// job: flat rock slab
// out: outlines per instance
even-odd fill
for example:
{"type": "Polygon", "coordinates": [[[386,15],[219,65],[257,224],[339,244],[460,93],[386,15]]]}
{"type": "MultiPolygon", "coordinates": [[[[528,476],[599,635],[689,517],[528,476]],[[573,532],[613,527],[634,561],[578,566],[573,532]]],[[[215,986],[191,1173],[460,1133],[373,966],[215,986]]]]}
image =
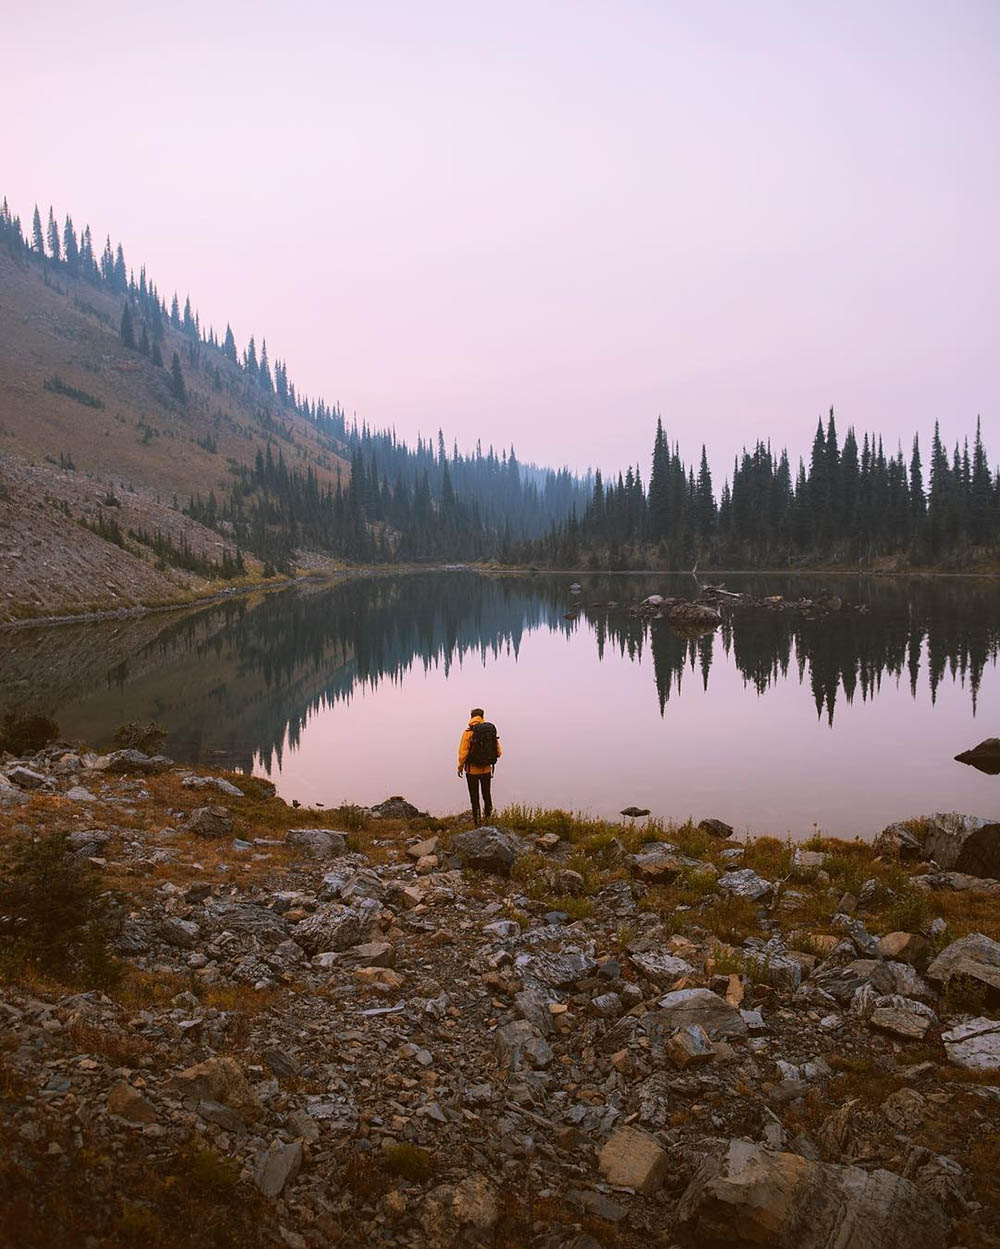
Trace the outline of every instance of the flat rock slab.
{"type": "Polygon", "coordinates": [[[723,874],[718,881],[719,889],[726,893],[753,902],[764,901],[773,895],[773,885],[748,867],[723,874]]]}
{"type": "Polygon", "coordinates": [[[345,833],[337,830],[323,829],[292,829],[287,832],[285,839],[285,845],[299,850],[313,857],[332,857],[346,853],[347,847],[347,838],[345,833]]]}
{"type": "Polygon", "coordinates": [[[944,984],[956,977],[966,978],[979,982],[990,993],[1000,993],[1000,944],[982,934],[974,933],[961,938],[949,944],[927,968],[927,979],[944,984]]]}
{"type": "Polygon", "coordinates": [[[914,1249],[947,1249],[950,1222],[943,1210],[908,1181],[885,1170],[867,1172],[855,1167],[821,1164],[792,1153],[773,1152],[760,1145],[735,1139],[705,1160],[683,1195],[676,1214],[686,1243],[699,1249],[719,1249],[742,1246],[767,1246],[771,1249],[914,1249]]]}
{"type": "Polygon", "coordinates": [[[233,818],[231,812],[223,806],[214,805],[194,809],[186,822],[187,830],[197,836],[207,839],[221,839],[229,836],[233,829],[233,818]]]}
{"type": "Polygon", "coordinates": [[[949,1061],[961,1067],[971,1070],[1000,1071],[1000,1020],[979,1017],[959,1025],[943,1034],[942,1038],[949,1061]]]}
{"type": "Polygon", "coordinates": [[[672,984],[683,977],[696,974],[694,967],[682,958],[666,953],[651,951],[630,953],[629,959],[638,971],[660,985],[672,984]]]}
{"type": "Polygon", "coordinates": [[[696,1025],[704,1029],[713,1038],[744,1035],[748,1029],[740,1011],[707,988],[696,988],[675,991],[664,996],[659,1003],[660,1009],[646,1014],[640,1024],[649,1035],[663,1037],[666,1032],[673,1033],[678,1029],[696,1025]]]}
{"type": "Polygon", "coordinates": [[[601,1149],[598,1159],[598,1167],[602,1175],[613,1185],[632,1189],[647,1196],[653,1194],[661,1187],[669,1169],[668,1156],[653,1135],[638,1128],[628,1126],[617,1129],[601,1149]]]}
{"type": "Polygon", "coordinates": [[[278,1197],[286,1185],[295,1178],[302,1164],[303,1150],[301,1141],[296,1141],[290,1144],[275,1144],[258,1155],[254,1171],[254,1184],[263,1196],[273,1199],[278,1197]]]}

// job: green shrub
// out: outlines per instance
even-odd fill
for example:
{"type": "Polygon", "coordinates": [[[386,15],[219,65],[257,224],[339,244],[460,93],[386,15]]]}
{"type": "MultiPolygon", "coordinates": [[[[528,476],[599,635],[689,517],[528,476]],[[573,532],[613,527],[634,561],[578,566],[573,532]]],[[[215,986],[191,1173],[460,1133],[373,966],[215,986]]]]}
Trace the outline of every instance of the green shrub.
{"type": "Polygon", "coordinates": [[[430,1178],[434,1170],[433,1161],[429,1153],[422,1148],[406,1144],[400,1144],[386,1150],[383,1159],[383,1168],[390,1174],[415,1182],[423,1182],[430,1178]]]}
{"type": "Polygon", "coordinates": [[[928,921],[928,906],[926,896],[921,892],[914,890],[897,897],[888,910],[886,916],[888,931],[898,931],[915,933],[920,931],[928,921]]]}
{"type": "Polygon", "coordinates": [[[339,822],[343,824],[344,828],[351,832],[364,831],[371,825],[371,815],[367,808],[351,803],[344,803],[333,811],[339,822]]]}
{"type": "Polygon", "coordinates": [[[65,833],[56,832],[37,838],[22,838],[10,847],[0,868],[0,950],[11,969],[33,967],[61,979],[83,978],[91,986],[112,984],[119,978],[120,968],[108,951],[108,940],[114,921],[114,898],[101,890],[99,882],[90,867],[75,860],[65,833]]]}
{"type": "Polygon", "coordinates": [[[167,730],[154,721],[144,723],[138,720],[131,720],[121,725],[116,731],[114,738],[115,745],[122,749],[136,749],[148,754],[153,753],[167,735],[167,730]]]}
{"type": "Polygon", "coordinates": [[[16,755],[33,754],[58,737],[59,727],[55,720],[42,715],[26,715],[8,711],[0,722],[0,752],[7,751],[16,755]]]}

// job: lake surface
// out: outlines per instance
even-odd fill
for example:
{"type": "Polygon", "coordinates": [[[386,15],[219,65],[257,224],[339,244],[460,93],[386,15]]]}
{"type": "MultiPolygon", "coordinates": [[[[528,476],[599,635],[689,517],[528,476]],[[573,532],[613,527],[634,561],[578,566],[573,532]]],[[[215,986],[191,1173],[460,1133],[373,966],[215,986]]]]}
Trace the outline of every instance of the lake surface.
{"type": "Polygon", "coordinates": [[[488,576],[457,571],[353,578],[338,584],[233,600],[185,614],[0,634],[0,710],[19,705],[54,714],[65,736],[106,746],[124,720],[156,720],[169,731],[164,752],[197,765],[250,769],[275,781],[282,796],[308,804],[373,803],[398,792],[434,814],[460,811],[468,798],[456,772],[457,743],[471,706],[482,704],[499,729],[504,752],[495,780],[495,800],[615,815],[629,804],[666,819],[717,817],[746,832],[806,837],[814,831],[869,837],[893,820],[940,809],[998,816],[1000,780],[953,761],[953,755],[1000,731],[1000,584],[971,579],[890,580],[843,576],[713,575],[730,590],[795,597],[838,594],[844,608],[817,619],[802,611],[733,611],[715,633],[684,639],[663,620],[644,624],[623,610],[651,593],[695,597],[699,588],[690,576],[488,576]]]}

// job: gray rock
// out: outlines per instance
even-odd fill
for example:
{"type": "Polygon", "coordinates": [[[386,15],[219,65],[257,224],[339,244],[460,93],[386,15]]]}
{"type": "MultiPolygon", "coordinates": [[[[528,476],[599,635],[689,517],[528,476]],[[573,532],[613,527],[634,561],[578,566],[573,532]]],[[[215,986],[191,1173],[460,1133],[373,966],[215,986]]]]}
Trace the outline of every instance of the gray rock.
{"type": "Polygon", "coordinates": [[[239,1113],[223,1103],[207,1100],[203,1100],[198,1103],[197,1112],[201,1118],[226,1130],[242,1136],[247,1130],[246,1125],[242,1117],[239,1113]]]}
{"type": "Polygon", "coordinates": [[[253,937],[268,945],[276,945],[288,938],[290,933],[289,924],[279,915],[270,909],[250,903],[241,903],[219,900],[206,900],[202,913],[205,924],[213,934],[228,931],[237,935],[253,937]]]}
{"type": "Polygon", "coordinates": [[[286,833],[285,844],[290,847],[301,850],[312,857],[332,857],[346,853],[346,834],[339,831],[324,829],[291,829],[286,833]]]}
{"type": "Polygon", "coordinates": [[[974,933],[961,938],[949,944],[927,968],[927,979],[945,984],[953,977],[966,977],[983,985],[987,992],[1000,992],[1000,944],[982,934],[974,933]]]}
{"type": "Polygon", "coordinates": [[[734,829],[726,823],[716,818],[707,818],[699,821],[698,828],[711,836],[724,840],[728,840],[734,836],[734,829]]]}
{"type": "Polygon", "coordinates": [[[677,848],[667,843],[653,843],[646,846],[632,858],[634,871],[641,879],[649,882],[670,883],[683,871],[692,871],[701,868],[707,871],[714,871],[712,867],[682,854],[677,848]]]}
{"type": "Polygon", "coordinates": [[[695,969],[684,960],[671,954],[652,951],[630,953],[629,958],[636,969],[659,985],[672,984],[683,977],[695,974],[695,969]]]}
{"type": "Polygon", "coordinates": [[[944,871],[954,871],[980,877],[1000,878],[1000,823],[976,817],[954,813],[944,813],[930,817],[927,831],[923,839],[922,856],[933,861],[944,871]]]}
{"type": "Polygon", "coordinates": [[[689,1243],[705,1249],[727,1246],[769,1246],[773,1249],[913,1249],[946,1249],[950,1222],[943,1210],[908,1181],[885,1170],[865,1171],[858,1168],[815,1163],[792,1153],[776,1153],[746,1141],[736,1140],[707,1156],[684,1192],[676,1216],[689,1243]]]}
{"type": "Polygon", "coordinates": [[[229,836],[233,829],[233,816],[227,808],[215,805],[194,809],[186,823],[187,830],[197,836],[207,839],[221,839],[229,836]]]}
{"type": "Polygon", "coordinates": [[[881,1000],[888,1004],[878,1006],[872,1011],[869,1021],[874,1028],[905,1039],[922,1040],[936,1019],[933,1013],[925,1006],[922,1011],[918,1009],[921,1004],[903,999],[890,998],[881,1000]]]}
{"type": "Polygon", "coordinates": [[[656,1128],[663,1128],[668,1124],[672,1077],[662,1070],[652,1074],[639,1085],[637,1092],[639,1117],[642,1122],[656,1128]]]}
{"type": "Polygon", "coordinates": [[[978,1017],[956,1026],[943,1034],[942,1038],[949,1061],[961,1067],[971,1070],[1000,1071],[1000,1020],[978,1017]]]}
{"type": "Polygon", "coordinates": [[[330,1131],[345,1134],[353,1133],[356,1129],[359,1121],[359,1112],[357,1106],[346,1098],[327,1094],[308,1097],[306,1101],[306,1112],[312,1120],[324,1123],[330,1131]]]}
{"type": "Polygon", "coordinates": [[[882,961],[871,959],[854,960],[844,965],[831,965],[828,958],[813,974],[812,983],[844,1005],[851,1001],[858,989],[865,985],[871,985],[877,994],[887,994],[895,991],[896,981],[890,969],[882,961]]]}
{"type": "Polygon", "coordinates": [[[120,774],[134,772],[144,774],[155,774],[164,772],[173,766],[173,761],[161,755],[150,756],[139,750],[130,748],[115,751],[97,759],[92,770],[120,774]]]}
{"type": "Polygon", "coordinates": [[[312,954],[328,951],[343,951],[366,941],[374,928],[381,908],[378,902],[372,899],[362,899],[354,906],[329,905],[320,908],[313,914],[300,921],[294,931],[295,940],[307,953],[312,954]]]}
{"type": "Polygon", "coordinates": [[[596,996],[591,1000],[590,1007],[592,1013],[602,1018],[617,1018],[622,1012],[622,1001],[617,993],[610,992],[596,996]]]}
{"type": "Polygon", "coordinates": [[[521,1018],[497,1029],[495,1042],[498,1056],[502,1065],[515,1071],[520,1069],[525,1059],[535,1067],[544,1068],[552,1062],[554,1054],[547,1042],[539,1036],[530,1022],[521,1018]]]}
{"type": "Polygon", "coordinates": [[[37,789],[44,785],[46,780],[45,775],[24,766],[19,765],[11,769],[7,774],[8,780],[22,789],[31,790],[37,789]]]}
{"type": "Polygon", "coordinates": [[[515,967],[526,977],[555,988],[569,988],[596,971],[597,963],[592,957],[580,951],[542,951],[532,954],[520,954],[515,961],[515,967]]]}
{"type": "Polygon", "coordinates": [[[745,1035],[747,1026],[739,1010],[708,989],[696,988],[675,991],[664,996],[659,1002],[660,1009],[647,1013],[640,1022],[647,1035],[661,1039],[679,1029],[692,1025],[699,1025],[713,1038],[745,1035]]]}
{"type": "Polygon", "coordinates": [[[514,1004],[524,1019],[533,1025],[541,1035],[548,1037],[554,1029],[553,1018],[549,1008],[550,996],[538,987],[532,986],[517,993],[514,998],[514,1004]]]}
{"type": "Polygon", "coordinates": [[[759,876],[751,869],[745,868],[725,873],[718,879],[718,886],[725,893],[754,902],[769,899],[773,894],[773,885],[759,876]]]}
{"type": "Polygon", "coordinates": [[[191,789],[213,789],[229,797],[240,798],[244,797],[243,791],[227,780],[223,778],[207,776],[187,776],[182,781],[182,786],[191,789]]]}
{"type": "Polygon", "coordinates": [[[184,949],[193,949],[197,943],[200,936],[200,928],[195,922],[175,917],[167,917],[161,924],[159,930],[160,934],[170,945],[184,949]]]}
{"type": "Polygon", "coordinates": [[[70,788],[64,795],[66,799],[70,801],[87,803],[97,801],[96,796],[84,787],[78,785],[70,788]]]}
{"type": "Polygon", "coordinates": [[[277,1198],[288,1183],[294,1179],[301,1167],[303,1156],[303,1149],[301,1141],[296,1141],[290,1144],[275,1143],[257,1157],[254,1173],[254,1183],[259,1192],[264,1196],[271,1199],[277,1198]]]}
{"type": "Polygon", "coordinates": [[[455,835],[451,842],[451,852],[459,858],[463,867],[484,871],[505,877],[509,875],[520,845],[513,835],[495,826],[484,826],[455,835]]]}
{"type": "Polygon", "coordinates": [[[408,820],[418,817],[422,813],[417,808],[402,797],[397,795],[386,799],[381,803],[371,808],[372,815],[380,819],[408,820]]]}

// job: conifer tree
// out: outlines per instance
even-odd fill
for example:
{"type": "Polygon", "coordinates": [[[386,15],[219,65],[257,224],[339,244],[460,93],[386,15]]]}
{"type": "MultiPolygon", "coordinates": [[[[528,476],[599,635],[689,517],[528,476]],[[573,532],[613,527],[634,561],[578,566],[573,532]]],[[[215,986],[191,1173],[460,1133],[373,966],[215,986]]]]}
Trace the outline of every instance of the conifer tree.
{"type": "Polygon", "coordinates": [[[49,254],[54,261],[58,263],[61,259],[61,247],[59,230],[54,216],[54,212],[52,206],[50,206],[47,233],[49,254]]]}
{"type": "Polygon", "coordinates": [[[187,393],[180,362],[178,355],[175,351],[172,356],[171,369],[171,392],[176,400],[181,403],[185,403],[187,398],[187,393]]]}
{"type": "Polygon", "coordinates": [[[34,208],[32,234],[32,249],[37,256],[45,257],[45,244],[41,218],[37,203],[34,208]]]}
{"type": "Polygon", "coordinates": [[[225,337],[222,350],[225,356],[234,363],[238,362],[237,350],[233,333],[230,325],[227,322],[225,337]]]}
{"type": "Polygon", "coordinates": [[[63,231],[63,253],[68,270],[71,276],[75,277],[79,276],[81,267],[80,258],[80,253],[71,217],[67,214],[63,231]]]}
{"type": "Polygon", "coordinates": [[[131,349],[135,349],[136,345],[133,323],[128,301],[126,300],[123,307],[120,324],[120,339],[124,347],[131,349]]]}
{"type": "Polygon", "coordinates": [[[170,322],[172,327],[176,329],[180,329],[180,310],[178,296],[175,290],[172,300],[170,314],[170,322]]]}

